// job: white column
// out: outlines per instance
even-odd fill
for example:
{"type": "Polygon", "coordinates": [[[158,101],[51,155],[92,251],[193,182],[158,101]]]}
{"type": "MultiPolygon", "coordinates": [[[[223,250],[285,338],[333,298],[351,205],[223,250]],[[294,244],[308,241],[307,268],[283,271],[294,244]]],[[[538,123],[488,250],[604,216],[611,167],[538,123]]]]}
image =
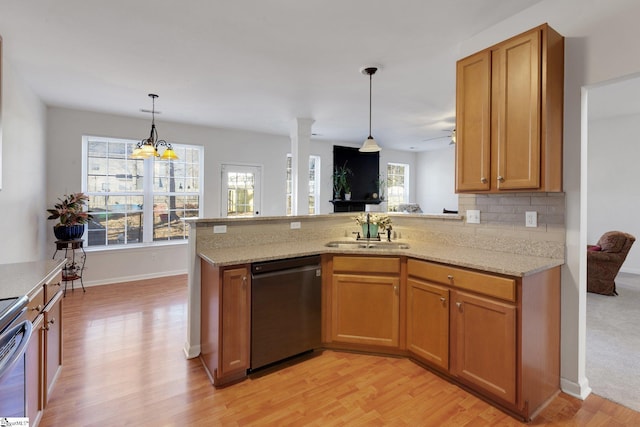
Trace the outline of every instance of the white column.
{"type": "Polygon", "coordinates": [[[292,215],[308,215],[309,164],[311,129],[314,120],[306,118],[296,118],[293,123],[290,134],[291,142],[292,164],[292,215]]]}

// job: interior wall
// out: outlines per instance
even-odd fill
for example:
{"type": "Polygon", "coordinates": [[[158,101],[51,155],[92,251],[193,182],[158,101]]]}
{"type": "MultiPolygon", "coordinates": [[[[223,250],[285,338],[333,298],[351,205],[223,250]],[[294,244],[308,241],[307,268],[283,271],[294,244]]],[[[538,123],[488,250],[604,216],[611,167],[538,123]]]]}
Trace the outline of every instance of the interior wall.
{"type": "Polygon", "coordinates": [[[452,210],[458,210],[458,196],[455,192],[455,146],[451,145],[443,149],[421,152],[417,154],[416,165],[417,163],[417,187],[416,201],[421,207],[423,212],[436,213],[442,213],[443,209],[452,210]]]}
{"type": "Polygon", "coordinates": [[[0,156],[2,163],[2,188],[0,192],[0,233],[2,240],[0,247],[0,264],[26,262],[50,257],[49,251],[45,251],[45,223],[43,219],[46,215],[45,186],[45,166],[46,148],[45,144],[46,110],[44,105],[24,83],[18,74],[13,72],[10,60],[12,45],[4,42],[2,81],[2,144],[0,156]]]}
{"type": "Polygon", "coordinates": [[[605,2],[598,0],[545,0],[475,36],[461,45],[460,58],[546,22],[565,37],[565,86],[563,176],[566,201],[566,258],[562,271],[561,380],[562,389],[569,394],[584,398],[591,392],[585,374],[586,292],[586,216],[582,211],[581,179],[582,145],[583,132],[581,90],[583,86],[638,72],[640,68],[640,56],[627,54],[637,50],[636,41],[640,36],[640,28],[636,21],[640,13],[640,3],[635,0],[610,0],[605,2]]]}
{"type": "MultiPolygon", "coordinates": [[[[588,145],[587,224],[587,242],[594,245],[603,233],[613,230],[620,230],[631,234],[640,239],[640,225],[636,208],[640,209],[640,194],[637,189],[640,181],[640,170],[637,163],[640,158],[640,146],[635,142],[640,132],[640,115],[629,115],[625,116],[589,121],[588,145]]],[[[640,251],[638,243],[633,245],[620,271],[640,274],[640,251]]]]}
{"type": "MultiPolygon", "coordinates": [[[[157,127],[161,138],[172,142],[204,146],[204,184],[203,217],[208,218],[220,217],[221,196],[220,191],[221,165],[226,163],[256,165],[262,166],[262,216],[285,216],[286,156],[291,149],[290,137],[235,130],[214,128],[157,121],[157,127]]],[[[145,115],[135,118],[54,107],[47,109],[47,132],[48,140],[46,204],[51,206],[61,195],[81,190],[82,136],[89,135],[132,139],[141,138],[148,134],[150,119],[145,115]]],[[[90,250],[87,260],[87,269],[84,276],[85,284],[101,284],[187,273],[187,244],[161,246],[133,247],[124,250],[102,249],[90,250]],[[137,262],[141,257],[152,261],[147,265],[137,262]]],[[[329,201],[332,197],[331,173],[333,165],[333,145],[350,145],[339,141],[311,141],[309,154],[321,156],[321,213],[329,213],[334,210],[329,201]]],[[[413,154],[384,149],[381,155],[381,168],[383,160],[407,163],[413,168],[413,154]]],[[[46,243],[41,244],[47,253],[54,248],[54,237],[52,232],[46,232],[46,243]]],[[[47,223],[47,231],[52,227],[53,223],[47,223]]]]}

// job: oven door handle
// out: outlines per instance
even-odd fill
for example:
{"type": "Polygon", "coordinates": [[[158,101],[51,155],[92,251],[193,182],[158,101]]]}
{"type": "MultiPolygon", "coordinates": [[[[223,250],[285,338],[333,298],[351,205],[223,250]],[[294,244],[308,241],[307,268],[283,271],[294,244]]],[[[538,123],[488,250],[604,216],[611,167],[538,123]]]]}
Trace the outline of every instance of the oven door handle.
{"type": "Polygon", "coordinates": [[[32,333],[32,323],[28,320],[24,320],[24,321],[9,329],[4,331],[0,337],[0,351],[2,352],[0,362],[0,382],[3,378],[7,373],[8,374],[24,354],[28,343],[32,333]]]}

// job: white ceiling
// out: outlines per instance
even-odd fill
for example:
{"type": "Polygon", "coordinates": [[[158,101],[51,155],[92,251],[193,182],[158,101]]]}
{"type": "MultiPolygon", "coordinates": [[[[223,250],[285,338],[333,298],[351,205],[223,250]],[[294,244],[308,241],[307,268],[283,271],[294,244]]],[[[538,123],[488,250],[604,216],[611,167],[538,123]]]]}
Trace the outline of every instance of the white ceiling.
{"type": "Polygon", "coordinates": [[[383,148],[419,151],[447,146],[449,131],[455,124],[455,62],[459,57],[460,42],[541,0],[193,0],[113,0],[105,1],[69,0],[2,0],[0,7],[0,33],[4,40],[4,57],[15,73],[21,75],[47,105],[147,118],[140,108],[150,109],[149,92],[160,95],[155,107],[163,113],[156,120],[180,122],[289,135],[295,117],[314,118],[313,132],[317,139],[361,142],[368,134],[369,81],[359,70],[364,66],[379,64],[382,69],[373,76],[373,97],[372,134],[383,148]]]}

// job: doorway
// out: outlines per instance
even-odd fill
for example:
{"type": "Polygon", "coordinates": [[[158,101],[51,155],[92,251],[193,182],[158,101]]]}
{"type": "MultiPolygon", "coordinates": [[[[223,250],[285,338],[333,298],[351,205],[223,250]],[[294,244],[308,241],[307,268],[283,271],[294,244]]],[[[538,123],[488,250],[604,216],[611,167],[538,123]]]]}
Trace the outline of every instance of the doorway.
{"type": "MultiPolygon", "coordinates": [[[[640,151],[635,140],[640,130],[640,106],[637,102],[640,92],[640,74],[598,84],[588,88],[587,95],[588,109],[587,131],[586,162],[582,164],[586,169],[585,177],[586,209],[586,238],[588,244],[595,244],[604,232],[618,230],[640,237],[640,227],[637,223],[636,208],[640,208],[640,198],[637,194],[637,182],[640,177],[637,162],[640,151]]],[[[640,407],[640,382],[636,373],[640,367],[640,334],[635,326],[640,318],[640,262],[640,247],[636,244],[631,249],[616,280],[619,295],[614,297],[588,293],[586,304],[586,331],[585,372],[593,393],[617,402],[638,411],[640,407]]]]}
{"type": "Polygon", "coordinates": [[[223,164],[221,168],[222,173],[221,186],[221,217],[251,217],[260,215],[261,185],[261,180],[262,170],[261,166],[223,164]]]}

